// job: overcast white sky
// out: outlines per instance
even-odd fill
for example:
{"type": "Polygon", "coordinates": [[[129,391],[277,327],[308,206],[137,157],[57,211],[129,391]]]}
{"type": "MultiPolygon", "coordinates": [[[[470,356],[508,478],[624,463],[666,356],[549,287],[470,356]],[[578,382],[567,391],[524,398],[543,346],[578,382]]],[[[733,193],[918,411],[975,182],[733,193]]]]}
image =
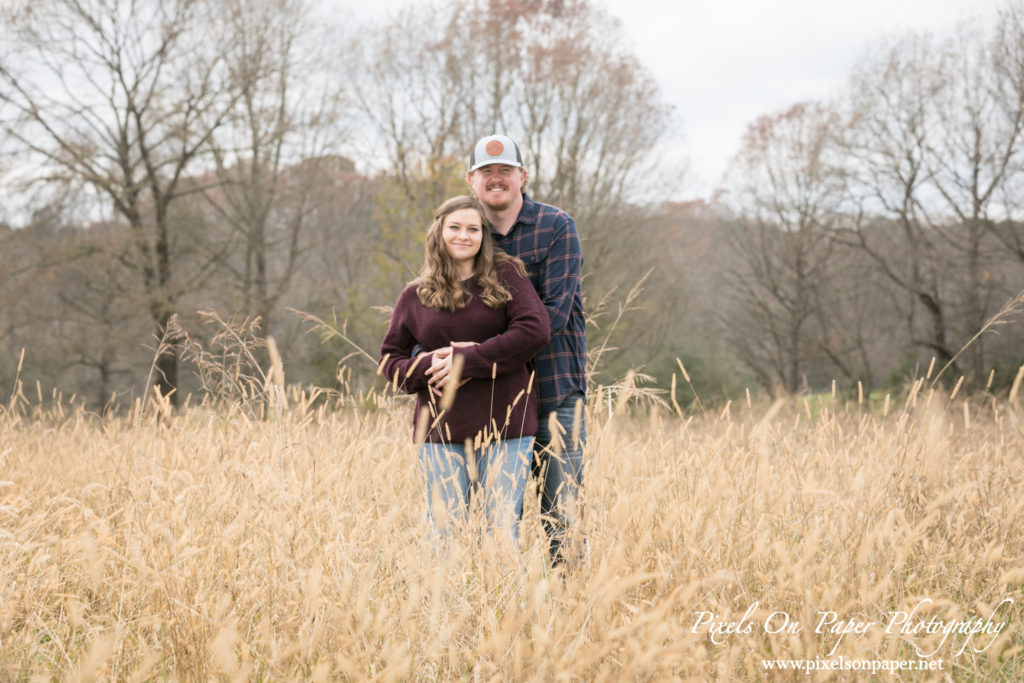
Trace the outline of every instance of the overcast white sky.
{"type": "MultiPolygon", "coordinates": [[[[601,2],[620,20],[639,57],[661,83],[665,99],[674,106],[680,128],[672,146],[678,156],[688,159],[690,170],[675,200],[707,195],[719,181],[746,125],[759,115],[773,112],[802,100],[829,98],[841,89],[850,68],[873,40],[895,32],[929,31],[939,36],[949,33],[957,23],[976,15],[990,22],[1003,0],[794,0],[594,0],[601,2]]],[[[356,16],[379,19],[407,3],[402,0],[375,0],[354,9],[356,16]]]]}
{"type": "Polygon", "coordinates": [[[929,31],[939,36],[949,33],[957,23],[975,16],[990,22],[1004,2],[993,0],[859,0],[855,2],[828,0],[723,0],[677,3],[654,0],[605,0],[610,12],[620,19],[638,55],[662,85],[666,99],[675,107],[683,128],[681,146],[690,161],[691,173],[683,195],[702,195],[717,184],[747,124],[759,115],[773,112],[805,99],[828,99],[842,88],[848,72],[873,40],[894,32],[929,31]]]}

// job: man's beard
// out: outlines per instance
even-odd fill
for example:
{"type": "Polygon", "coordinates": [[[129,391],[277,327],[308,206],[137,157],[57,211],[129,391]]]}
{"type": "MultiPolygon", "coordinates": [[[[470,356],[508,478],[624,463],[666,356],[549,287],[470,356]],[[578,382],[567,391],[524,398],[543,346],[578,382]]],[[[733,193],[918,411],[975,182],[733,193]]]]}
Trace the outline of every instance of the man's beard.
{"type": "Polygon", "coordinates": [[[515,196],[511,194],[502,195],[504,199],[499,200],[495,197],[490,196],[490,192],[485,192],[483,197],[478,197],[483,204],[488,208],[495,211],[501,211],[510,208],[515,200],[515,196]]]}

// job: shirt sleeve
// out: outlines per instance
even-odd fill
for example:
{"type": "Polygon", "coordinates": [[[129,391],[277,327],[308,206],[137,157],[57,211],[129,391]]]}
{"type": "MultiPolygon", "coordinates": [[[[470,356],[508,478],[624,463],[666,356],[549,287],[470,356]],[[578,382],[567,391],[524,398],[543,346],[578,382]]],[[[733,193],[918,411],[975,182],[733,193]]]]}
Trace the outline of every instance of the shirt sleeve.
{"type": "Polygon", "coordinates": [[[433,353],[422,353],[413,358],[413,351],[418,343],[410,328],[410,307],[415,303],[409,299],[408,290],[400,296],[392,313],[388,329],[381,346],[381,358],[379,362],[379,368],[387,380],[401,390],[411,394],[428,387],[428,378],[425,373],[431,366],[433,359],[433,353]]]}
{"type": "Polygon", "coordinates": [[[540,294],[549,316],[551,332],[559,332],[567,326],[571,313],[575,293],[579,289],[583,259],[580,239],[573,219],[567,215],[563,214],[556,218],[555,232],[539,274],[540,294]]]}
{"type": "Polygon", "coordinates": [[[550,338],[550,321],[544,306],[528,278],[520,275],[511,264],[502,266],[502,279],[512,297],[507,306],[509,321],[506,331],[476,345],[455,348],[453,352],[464,357],[463,376],[484,379],[518,370],[531,359],[547,344],[550,338]]]}

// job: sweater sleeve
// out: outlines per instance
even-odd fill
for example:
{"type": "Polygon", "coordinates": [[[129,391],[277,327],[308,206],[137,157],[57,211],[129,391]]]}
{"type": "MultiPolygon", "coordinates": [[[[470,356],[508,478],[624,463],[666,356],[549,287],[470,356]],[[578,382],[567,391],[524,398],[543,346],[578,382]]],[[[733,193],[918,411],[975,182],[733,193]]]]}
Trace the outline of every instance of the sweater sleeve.
{"type": "Polygon", "coordinates": [[[399,298],[392,313],[388,329],[381,346],[381,358],[378,366],[386,379],[403,391],[411,394],[428,387],[428,377],[425,373],[432,365],[433,353],[421,353],[413,359],[412,354],[417,342],[410,328],[412,307],[416,304],[414,291],[411,300],[407,289],[399,298]]]}
{"type": "Polygon", "coordinates": [[[550,323],[548,313],[528,278],[520,275],[511,264],[501,266],[501,276],[512,297],[507,306],[509,321],[506,331],[476,345],[454,349],[455,354],[464,356],[463,377],[487,379],[494,375],[502,375],[519,369],[550,341],[550,323]]]}

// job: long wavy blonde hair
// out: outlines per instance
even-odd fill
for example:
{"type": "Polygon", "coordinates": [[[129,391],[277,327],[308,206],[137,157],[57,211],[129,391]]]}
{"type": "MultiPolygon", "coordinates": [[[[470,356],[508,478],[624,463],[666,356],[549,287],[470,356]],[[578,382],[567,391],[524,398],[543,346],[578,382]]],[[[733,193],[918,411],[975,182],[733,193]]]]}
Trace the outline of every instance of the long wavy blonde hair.
{"type": "Polygon", "coordinates": [[[460,195],[449,199],[436,209],[425,239],[425,262],[419,277],[416,281],[418,298],[423,305],[434,310],[456,311],[463,308],[468,304],[470,296],[461,285],[455,264],[444,243],[442,234],[445,218],[454,212],[464,209],[474,209],[481,218],[481,246],[474,259],[473,280],[482,290],[478,298],[493,310],[511,301],[511,294],[500,280],[497,270],[498,263],[511,262],[522,276],[526,276],[526,269],[522,261],[494,247],[490,224],[477,200],[467,195],[460,195]]]}

